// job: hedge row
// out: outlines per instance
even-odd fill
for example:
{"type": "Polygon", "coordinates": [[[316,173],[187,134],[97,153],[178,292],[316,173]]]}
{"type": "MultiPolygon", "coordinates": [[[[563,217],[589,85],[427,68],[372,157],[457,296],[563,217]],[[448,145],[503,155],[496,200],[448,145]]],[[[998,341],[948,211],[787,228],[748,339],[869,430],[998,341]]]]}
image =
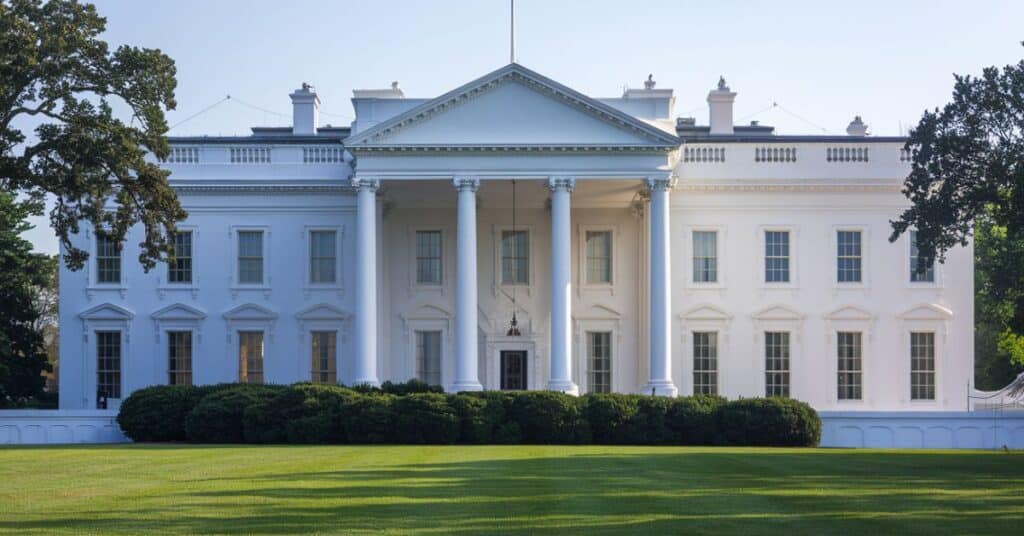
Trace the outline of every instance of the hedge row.
{"type": "Polygon", "coordinates": [[[419,444],[517,444],[587,444],[815,446],[820,440],[821,422],[816,412],[805,403],[783,398],[727,400],[720,397],[702,396],[669,398],[640,395],[598,394],[575,397],[554,392],[534,391],[445,394],[424,384],[393,384],[381,389],[358,389],[302,383],[289,386],[269,386],[226,384],[200,387],[156,386],[136,391],[123,403],[117,420],[126,435],[136,441],[186,441],[206,443],[419,444]]]}

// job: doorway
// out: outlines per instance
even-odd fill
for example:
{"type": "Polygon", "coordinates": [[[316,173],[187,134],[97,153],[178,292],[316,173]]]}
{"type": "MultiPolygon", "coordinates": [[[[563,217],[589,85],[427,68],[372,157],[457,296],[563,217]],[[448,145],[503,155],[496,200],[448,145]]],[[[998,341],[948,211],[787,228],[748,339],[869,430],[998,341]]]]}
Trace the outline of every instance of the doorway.
{"type": "Polygon", "coordinates": [[[501,372],[500,387],[503,390],[523,390],[527,389],[527,352],[524,350],[505,350],[500,352],[500,368],[501,372]]]}

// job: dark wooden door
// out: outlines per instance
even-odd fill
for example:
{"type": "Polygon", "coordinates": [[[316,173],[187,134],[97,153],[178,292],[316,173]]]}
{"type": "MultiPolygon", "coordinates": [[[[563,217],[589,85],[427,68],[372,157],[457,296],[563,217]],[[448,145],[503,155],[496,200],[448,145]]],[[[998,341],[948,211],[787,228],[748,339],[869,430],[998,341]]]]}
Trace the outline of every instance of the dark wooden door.
{"type": "Polygon", "coordinates": [[[501,390],[523,390],[527,389],[527,351],[502,351],[500,355],[501,363],[501,390]]]}

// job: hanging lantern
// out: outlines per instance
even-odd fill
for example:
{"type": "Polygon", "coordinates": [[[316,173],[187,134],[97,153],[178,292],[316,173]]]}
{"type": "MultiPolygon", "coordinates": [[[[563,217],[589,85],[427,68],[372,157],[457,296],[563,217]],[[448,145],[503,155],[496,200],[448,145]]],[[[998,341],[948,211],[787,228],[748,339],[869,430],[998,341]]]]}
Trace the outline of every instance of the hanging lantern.
{"type": "MultiPolygon", "coordinates": [[[[518,325],[516,314],[516,288],[520,274],[516,273],[516,276],[512,286],[512,307],[513,311],[510,326],[506,333],[509,337],[521,335],[518,325]]],[[[517,241],[516,226],[516,181],[512,179],[512,239],[517,241]]]]}

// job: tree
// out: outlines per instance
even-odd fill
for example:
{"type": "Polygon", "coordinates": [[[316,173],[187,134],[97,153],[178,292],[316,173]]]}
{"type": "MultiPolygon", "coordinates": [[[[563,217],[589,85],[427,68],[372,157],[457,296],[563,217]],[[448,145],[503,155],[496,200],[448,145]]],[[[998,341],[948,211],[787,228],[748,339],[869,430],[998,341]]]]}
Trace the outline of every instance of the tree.
{"type": "Polygon", "coordinates": [[[893,224],[892,242],[909,229],[916,229],[920,268],[943,259],[951,248],[966,244],[974,235],[976,259],[976,350],[979,381],[985,376],[986,382],[1013,376],[1013,370],[1024,368],[1024,273],[1020,266],[1024,245],[1024,61],[1001,68],[989,67],[978,77],[956,75],[952,101],[940,110],[926,111],[917,126],[911,132],[905,148],[911,153],[912,169],[904,184],[904,193],[913,204],[893,224]]]}
{"type": "Polygon", "coordinates": [[[166,237],[186,215],[167,181],[168,173],[148,156],[165,159],[169,152],[164,111],[174,109],[175,69],[173,61],[158,50],[123,46],[110,53],[108,44],[99,38],[107,24],[92,5],[67,0],[12,0],[0,3],[0,191],[17,192],[37,202],[48,195],[56,201],[49,217],[65,252],[66,265],[75,270],[81,267],[89,255],[70,242],[83,220],[120,242],[129,227],[141,222],[145,231],[139,261],[148,270],[172,252],[166,237]],[[115,105],[131,111],[128,124],[114,115],[115,105]],[[17,125],[38,122],[30,138],[17,125]]]}
{"type": "Polygon", "coordinates": [[[41,207],[37,201],[18,201],[14,194],[0,191],[0,290],[0,406],[6,401],[36,397],[42,393],[44,382],[41,372],[49,370],[42,334],[34,325],[40,315],[36,297],[37,288],[47,285],[49,257],[32,253],[32,244],[19,235],[32,227],[25,219],[30,215],[39,213],[41,207]]]}

